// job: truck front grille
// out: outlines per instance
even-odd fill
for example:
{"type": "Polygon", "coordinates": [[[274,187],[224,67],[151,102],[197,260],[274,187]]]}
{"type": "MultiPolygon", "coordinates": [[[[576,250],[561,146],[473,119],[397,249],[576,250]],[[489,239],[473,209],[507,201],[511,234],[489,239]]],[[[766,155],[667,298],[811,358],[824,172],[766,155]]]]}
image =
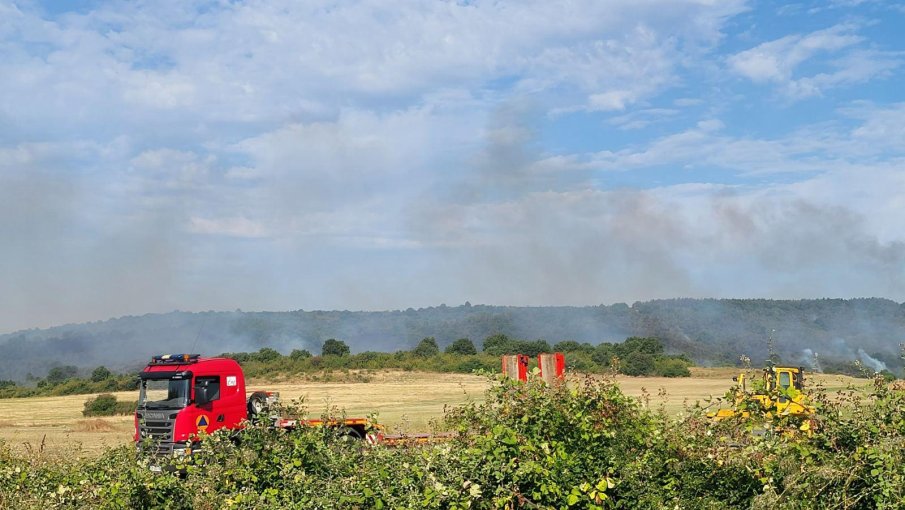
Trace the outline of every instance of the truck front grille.
{"type": "Polygon", "coordinates": [[[159,453],[170,453],[173,448],[173,439],[175,420],[178,413],[173,413],[154,411],[139,411],[137,415],[139,422],[139,436],[141,441],[140,445],[150,444],[159,453]]]}

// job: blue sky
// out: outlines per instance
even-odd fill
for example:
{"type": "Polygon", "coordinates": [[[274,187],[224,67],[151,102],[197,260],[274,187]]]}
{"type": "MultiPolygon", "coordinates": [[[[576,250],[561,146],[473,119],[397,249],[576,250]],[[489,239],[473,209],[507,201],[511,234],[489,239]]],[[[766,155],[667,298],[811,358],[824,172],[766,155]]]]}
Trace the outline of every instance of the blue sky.
{"type": "Polygon", "coordinates": [[[862,0],[799,3],[689,0],[536,2],[282,1],[29,2],[0,1],[0,332],[169,310],[394,309],[466,302],[511,305],[596,304],[674,297],[886,297],[905,301],[905,35],[905,3],[862,0]]]}

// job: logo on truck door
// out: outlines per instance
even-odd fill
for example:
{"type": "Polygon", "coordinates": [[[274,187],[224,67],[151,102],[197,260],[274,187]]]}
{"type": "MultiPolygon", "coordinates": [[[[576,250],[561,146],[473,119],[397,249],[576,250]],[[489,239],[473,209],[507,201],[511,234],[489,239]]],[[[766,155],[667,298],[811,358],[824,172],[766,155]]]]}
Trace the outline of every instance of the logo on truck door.
{"type": "Polygon", "coordinates": [[[199,432],[206,432],[209,425],[209,418],[205,415],[199,415],[196,420],[196,425],[199,432]]]}
{"type": "Polygon", "coordinates": [[[232,387],[237,385],[237,377],[235,376],[227,376],[226,379],[226,386],[228,387],[232,387]]]}

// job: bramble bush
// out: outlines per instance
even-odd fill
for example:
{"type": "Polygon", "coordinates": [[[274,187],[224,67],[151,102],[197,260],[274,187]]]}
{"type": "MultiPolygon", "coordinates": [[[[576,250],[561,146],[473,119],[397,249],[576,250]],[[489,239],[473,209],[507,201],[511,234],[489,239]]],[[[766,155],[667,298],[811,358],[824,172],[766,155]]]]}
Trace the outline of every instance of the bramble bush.
{"type": "MultiPolygon", "coordinates": [[[[520,383],[502,380],[490,387],[482,404],[474,402],[450,409],[435,428],[453,432],[446,442],[409,447],[367,446],[347,439],[340,431],[318,428],[278,431],[257,424],[234,434],[218,433],[208,436],[191,458],[174,460],[178,472],[154,474],[147,467],[153,461],[129,446],[113,448],[94,460],[13,455],[7,447],[0,448],[0,508],[245,508],[363,508],[506,509],[524,508],[591,509],[833,508],[846,509],[901,508],[905,495],[905,395],[878,380],[870,392],[852,391],[831,399],[819,391],[814,396],[819,426],[814,435],[774,433],[752,434],[763,423],[728,420],[714,424],[700,407],[688,407],[679,417],[650,409],[639,400],[625,396],[613,381],[585,379],[550,387],[538,381],[520,383]]],[[[286,408],[287,415],[306,417],[304,408],[286,408]]]]}

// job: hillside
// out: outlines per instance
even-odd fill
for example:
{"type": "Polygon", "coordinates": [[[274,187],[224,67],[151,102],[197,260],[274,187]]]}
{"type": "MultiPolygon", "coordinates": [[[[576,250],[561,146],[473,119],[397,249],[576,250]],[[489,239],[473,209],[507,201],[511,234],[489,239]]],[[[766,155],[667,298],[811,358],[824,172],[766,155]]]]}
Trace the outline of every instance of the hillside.
{"type": "Polygon", "coordinates": [[[583,342],[620,341],[629,336],[653,336],[661,338],[669,351],[685,353],[702,364],[732,364],[743,354],[758,362],[768,355],[767,339],[772,333],[776,351],[788,362],[811,364],[817,351],[824,362],[859,360],[879,370],[882,363],[895,371],[900,368],[899,344],[905,340],[905,306],[888,299],[766,300],[712,300],[680,299],[582,307],[512,307],[477,305],[447,306],[380,312],[320,311],[258,312],[176,312],[124,317],[98,322],[16,332],[0,336],[0,379],[24,379],[29,373],[41,377],[53,366],[69,364],[88,369],[101,364],[120,371],[134,369],[154,353],[192,351],[206,353],[252,351],[269,346],[285,353],[297,348],[318,352],[324,340],[335,337],[346,341],[355,352],[411,349],[422,337],[435,336],[441,347],[463,336],[479,341],[495,332],[526,339],[542,338],[552,342],[569,339],[583,342]]]}

